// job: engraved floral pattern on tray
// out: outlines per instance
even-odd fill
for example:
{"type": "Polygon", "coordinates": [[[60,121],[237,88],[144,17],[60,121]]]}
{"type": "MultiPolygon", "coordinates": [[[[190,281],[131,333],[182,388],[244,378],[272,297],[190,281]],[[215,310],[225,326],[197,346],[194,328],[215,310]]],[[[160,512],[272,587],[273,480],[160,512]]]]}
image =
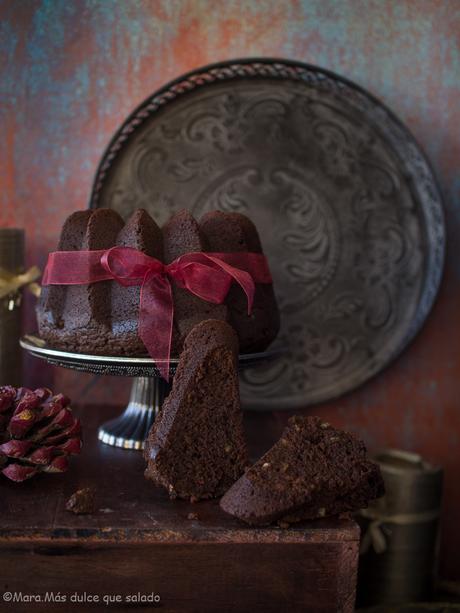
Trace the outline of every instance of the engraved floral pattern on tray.
{"type": "Polygon", "coordinates": [[[299,406],[333,397],[358,385],[380,369],[408,342],[419,315],[421,301],[429,302],[425,280],[433,259],[427,249],[432,237],[427,236],[426,209],[420,206],[420,190],[431,188],[424,161],[395,128],[393,120],[358,91],[344,96],[343,91],[288,81],[277,87],[269,80],[223,82],[188,95],[159,111],[154,121],[146,122],[135,130],[128,146],[119,154],[99,196],[98,206],[111,206],[125,215],[137,207],[146,207],[160,223],[179,208],[188,207],[197,217],[209,210],[239,211],[250,216],[258,227],[271,266],[282,315],[282,329],[276,344],[289,347],[289,353],[280,361],[244,372],[243,395],[248,404],[261,407],[283,402],[285,406],[299,406]],[[413,190],[417,172],[426,181],[413,190]],[[412,159],[400,157],[412,153],[412,159]]]}

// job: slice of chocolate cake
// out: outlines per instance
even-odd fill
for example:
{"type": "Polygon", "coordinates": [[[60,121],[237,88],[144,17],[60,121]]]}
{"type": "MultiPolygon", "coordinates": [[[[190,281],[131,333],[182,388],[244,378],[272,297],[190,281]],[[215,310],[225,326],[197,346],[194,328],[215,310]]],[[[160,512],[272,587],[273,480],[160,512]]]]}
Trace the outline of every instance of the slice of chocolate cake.
{"type": "MultiPolygon", "coordinates": [[[[112,328],[112,336],[108,349],[111,354],[122,355],[141,355],[148,352],[138,334],[138,329],[140,294],[140,286],[126,287],[113,282],[111,296],[112,328]]],[[[138,209],[133,213],[119,233],[116,240],[116,246],[133,248],[159,260],[163,261],[163,239],[161,230],[149,214],[143,209],[138,209]]]]}
{"type": "Polygon", "coordinates": [[[384,494],[383,482],[378,465],[366,459],[366,450],[363,442],[346,432],[335,429],[318,418],[296,416],[291,418],[279,441],[238,480],[222,498],[220,505],[223,510],[250,524],[266,525],[278,520],[288,523],[331,515],[366,507],[369,501],[384,494]]]}
{"type": "Polygon", "coordinates": [[[243,431],[237,368],[238,344],[236,333],[227,323],[215,320],[206,320],[194,327],[187,337],[174,379],[172,390],[153,426],[146,443],[145,456],[148,463],[145,476],[166,489],[170,496],[193,500],[220,496],[241,476],[247,463],[247,454],[243,431]]]}
{"type": "MultiPolygon", "coordinates": [[[[228,317],[227,308],[224,304],[218,305],[205,301],[186,290],[173,284],[174,316],[172,346],[172,355],[179,355],[187,335],[196,324],[206,319],[215,319],[226,321],[228,317]]],[[[192,252],[208,251],[207,244],[195,220],[188,211],[182,210],[173,216],[162,228],[164,244],[164,263],[168,264],[180,256],[192,252]]]]}
{"type": "MultiPolygon", "coordinates": [[[[247,300],[242,288],[233,284],[227,296],[226,303],[229,310],[229,321],[238,333],[241,352],[256,352],[265,350],[274,339],[278,333],[280,325],[280,316],[272,284],[256,284],[252,313],[248,316],[247,300]]],[[[263,252],[259,236],[255,226],[248,217],[237,213],[228,213],[217,211],[213,211],[204,215],[200,221],[200,229],[206,238],[210,251],[226,253],[237,252],[250,252],[259,253],[263,252]]]]}

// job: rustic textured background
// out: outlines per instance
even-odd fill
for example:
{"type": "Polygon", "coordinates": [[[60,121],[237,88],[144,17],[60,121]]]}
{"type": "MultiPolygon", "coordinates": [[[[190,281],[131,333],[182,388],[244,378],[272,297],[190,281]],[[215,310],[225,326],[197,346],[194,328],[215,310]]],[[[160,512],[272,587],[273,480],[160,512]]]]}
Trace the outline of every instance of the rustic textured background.
{"type": "MultiPolygon", "coordinates": [[[[64,218],[73,210],[86,207],[97,162],[114,130],[138,103],[165,82],[192,68],[217,60],[248,56],[288,57],[316,64],[347,76],[379,97],[406,122],[431,159],[445,195],[449,247],[445,275],[438,301],[422,333],[398,361],[366,386],[341,400],[315,408],[315,412],[362,435],[371,449],[387,445],[413,450],[444,466],[446,473],[440,570],[445,577],[460,579],[459,548],[460,489],[457,482],[460,465],[460,407],[459,403],[460,351],[457,321],[460,308],[460,264],[456,251],[460,238],[460,181],[458,176],[460,108],[460,2],[456,0],[353,0],[348,2],[325,0],[271,0],[222,2],[207,0],[98,1],[94,0],[0,0],[0,225],[26,227],[29,263],[44,264],[46,253],[54,247],[64,218]]],[[[79,400],[124,398],[129,384],[123,380],[111,381],[111,385],[92,386],[90,377],[61,370],[52,371],[28,359],[26,384],[47,383],[79,400]]],[[[25,328],[34,327],[32,304],[29,300],[25,328]]],[[[288,416],[279,413],[280,428],[288,416]]]]}

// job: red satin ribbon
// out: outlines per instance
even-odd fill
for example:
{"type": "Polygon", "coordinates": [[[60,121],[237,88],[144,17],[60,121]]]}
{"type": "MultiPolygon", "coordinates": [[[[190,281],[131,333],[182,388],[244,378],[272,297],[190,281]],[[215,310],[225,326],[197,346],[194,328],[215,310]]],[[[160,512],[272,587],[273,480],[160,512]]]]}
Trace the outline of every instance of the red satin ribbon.
{"type": "Polygon", "coordinates": [[[108,280],[115,280],[123,286],[141,286],[138,332],[149,354],[156,362],[161,375],[168,381],[174,310],[171,283],[171,278],[179,286],[186,289],[204,300],[217,304],[223,303],[233,281],[241,286],[247,297],[249,315],[252,308],[256,283],[273,283],[265,255],[258,253],[212,253],[196,252],[185,254],[167,265],[135,249],[126,247],[114,247],[107,250],[85,251],[63,251],[50,253],[42,281],[42,285],[76,285],[108,280]]]}

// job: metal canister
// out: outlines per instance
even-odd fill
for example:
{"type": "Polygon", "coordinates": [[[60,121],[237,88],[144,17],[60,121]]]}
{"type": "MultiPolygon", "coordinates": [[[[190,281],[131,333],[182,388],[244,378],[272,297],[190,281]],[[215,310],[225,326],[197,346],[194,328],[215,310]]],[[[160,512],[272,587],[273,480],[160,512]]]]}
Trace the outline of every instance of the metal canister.
{"type": "MultiPolygon", "coordinates": [[[[17,386],[21,385],[22,366],[21,351],[19,344],[19,340],[21,333],[21,293],[18,291],[0,299],[0,385],[10,384],[17,386]]],[[[0,228],[0,275],[2,270],[10,274],[21,274],[24,270],[24,230],[13,228],[0,228]]]]}
{"type": "Polygon", "coordinates": [[[417,454],[391,449],[380,453],[373,459],[379,463],[385,484],[386,494],[367,509],[361,511],[358,520],[362,528],[361,551],[358,579],[358,606],[412,602],[429,598],[433,589],[437,564],[439,521],[442,492],[442,469],[430,464],[417,454]]]}

